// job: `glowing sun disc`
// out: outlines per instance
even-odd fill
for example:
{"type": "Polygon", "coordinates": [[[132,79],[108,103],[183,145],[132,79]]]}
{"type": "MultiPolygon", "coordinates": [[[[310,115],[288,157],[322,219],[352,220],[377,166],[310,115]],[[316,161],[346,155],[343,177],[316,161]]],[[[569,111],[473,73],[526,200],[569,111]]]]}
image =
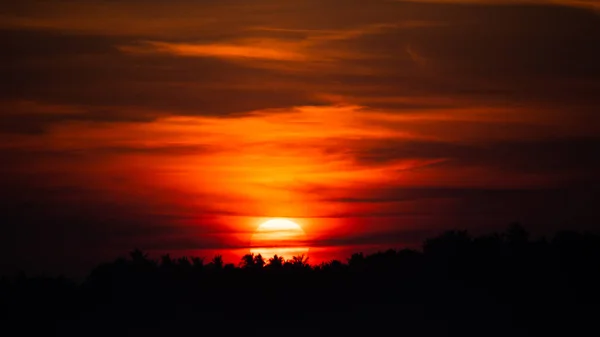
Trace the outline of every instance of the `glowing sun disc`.
{"type": "Polygon", "coordinates": [[[251,239],[251,253],[260,254],[265,258],[269,258],[275,255],[282,256],[285,260],[290,259],[294,256],[307,255],[309,250],[308,247],[303,246],[306,239],[306,234],[300,225],[288,219],[271,219],[261,224],[254,233],[251,239]]]}

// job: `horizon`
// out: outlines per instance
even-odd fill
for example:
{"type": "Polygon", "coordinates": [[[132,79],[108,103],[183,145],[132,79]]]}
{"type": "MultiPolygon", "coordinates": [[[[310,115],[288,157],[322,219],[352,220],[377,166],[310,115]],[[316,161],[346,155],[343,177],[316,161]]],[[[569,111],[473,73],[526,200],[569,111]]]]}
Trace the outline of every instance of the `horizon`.
{"type": "Polygon", "coordinates": [[[563,229],[554,233],[539,235],[530,232],[518,222],[513,222],[500,231],[473,233],[467,230],[455,229],[448,229],[425,238],[417,245],[384,245],[380,244],[328,247],[311,247],[307,252],[301,251],[296,254],[293,246],[267,247],[258,247],[266,250],[261,252],[253,251],[253,246],[230,248],[209,249],[211,248],[170,250],[152,249],[147,250],[136,247],[119,253],[113,256],[108,256],[101,260],[96,259],[87,261],[77,268],[61,269],[54,266],[46,270],[28,270],[21,268],[14,268],[8,272],[0,270],[0,279],[9,280],[22,277],[37,278],[54,278],[58,277],[77,282],[85,282],[94,270],[102,266],[129,260],[137,253],[149,262],[160,264],[167,258],[176,263],[181,263],[180,259],[191,261],[199,259],[205,267],[216,258],[220,258],[225,266],[232,266],[236,268],[241,268],[246,257],[261,258],[268,265],[271,258],[281,258],[283,263],[290,263],[299,258],[303,261],[304,265],[314,268],[328,266],[338,262],[342,264],[348,264],[353,256],[358,255],[366,257],[372,257],[392,251],[398,253],[409,251],[423,254],[430,240],[441,238],[449,234],[465,234],[472,243],[479,241],[483,242],[487,239],[496,238],[504,242],[510,238],[510,231],[523,236],[528,244],[552,244],[559,235],[571,234],[580,235],[594,235],[599,239],[600,231],[580,231],[569,229],[563,229]]]}

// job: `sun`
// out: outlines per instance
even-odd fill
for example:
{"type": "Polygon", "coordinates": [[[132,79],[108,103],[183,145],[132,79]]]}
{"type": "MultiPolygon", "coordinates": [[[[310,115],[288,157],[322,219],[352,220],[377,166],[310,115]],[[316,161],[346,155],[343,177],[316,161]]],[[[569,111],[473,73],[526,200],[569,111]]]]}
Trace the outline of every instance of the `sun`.
{"type": "Polygon", "coordinates": [[[266,259],[277,255],[282,257],[287,260],[294,256],[307,255],[309,250],[306,246],[306,234],[300,225],[288,219],[271,219],[261,224],[253,234],[251,240],[251,253],[260,254],[266,259]]]}

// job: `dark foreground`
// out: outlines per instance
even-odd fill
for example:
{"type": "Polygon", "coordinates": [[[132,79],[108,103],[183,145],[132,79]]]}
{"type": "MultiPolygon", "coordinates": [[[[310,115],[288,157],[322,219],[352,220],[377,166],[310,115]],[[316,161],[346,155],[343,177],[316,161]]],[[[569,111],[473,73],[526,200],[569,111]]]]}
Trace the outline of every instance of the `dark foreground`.
{"type": "Polygon", "coordinates": [[[265,261],[259,257],[247,255],[238,266],[224,265],[219,257],[208,263],[198,259],[172,259],[167,256],[160,261],[149,260],[141,251],[133,251],[130,257],[97,267],[83,284],[76,284],[64,279],[20,278],[2,281],[0,292],[2,335],[15,336],[35,332],[43,335],[78,336],[217,336],[221,335],[256,336],[541,336],[549,335],[588,336],[599,335],[600,291],[600,236],[563,231],[550,240],[531,241],[521,227],[513,226],[506,233],[474,238],[463,232],[451,232],[426,241],[421,252],[406,250],[385,252],[367,256],[356,254],[343,263],[337,261],[310,267],[302,257],[286,262],[275,258],[265,261]]]}

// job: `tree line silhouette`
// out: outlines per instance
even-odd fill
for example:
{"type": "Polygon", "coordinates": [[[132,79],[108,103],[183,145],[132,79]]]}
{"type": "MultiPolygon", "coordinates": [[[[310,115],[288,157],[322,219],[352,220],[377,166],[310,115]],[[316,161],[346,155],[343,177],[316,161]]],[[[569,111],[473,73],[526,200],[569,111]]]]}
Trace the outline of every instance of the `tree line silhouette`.
{"type": "Polygon", "coordinates": [[[14,325],[24,319],[46,323],[25,326],[34,329],[50,330],[62,334],[93,334],[154,335],[190,333],[260,335],[272,334],[299,335],[380,335],[399,334],[433,336],[467,335],[528,336],[562,333],[572,335],[599,330],[595,323],[600,302],[600,235],[570,231],[557,232],[551,239],[542,238],[533,240],[520,224],[512,224],[505,232],[473,237],[466,231],[450,231],[424,241],[421,251],[405,249],[384,251],[368,255],[356,252],[345,261],[337,260],[311,265],[307,256],[296,256],[289,260],[276,256],[267,258],[251,254],[245,255],[238,264],[226,264],[221,256],[216,256],[209,261],[196,257],[173,258],[166,254],[156,261],[140,250],[133,250],[128,257],[102,264],[93,269],[84,282],[76,283],[65,278],[18,277],[0,280],[0,295],[3,321],[14,325]]]}

